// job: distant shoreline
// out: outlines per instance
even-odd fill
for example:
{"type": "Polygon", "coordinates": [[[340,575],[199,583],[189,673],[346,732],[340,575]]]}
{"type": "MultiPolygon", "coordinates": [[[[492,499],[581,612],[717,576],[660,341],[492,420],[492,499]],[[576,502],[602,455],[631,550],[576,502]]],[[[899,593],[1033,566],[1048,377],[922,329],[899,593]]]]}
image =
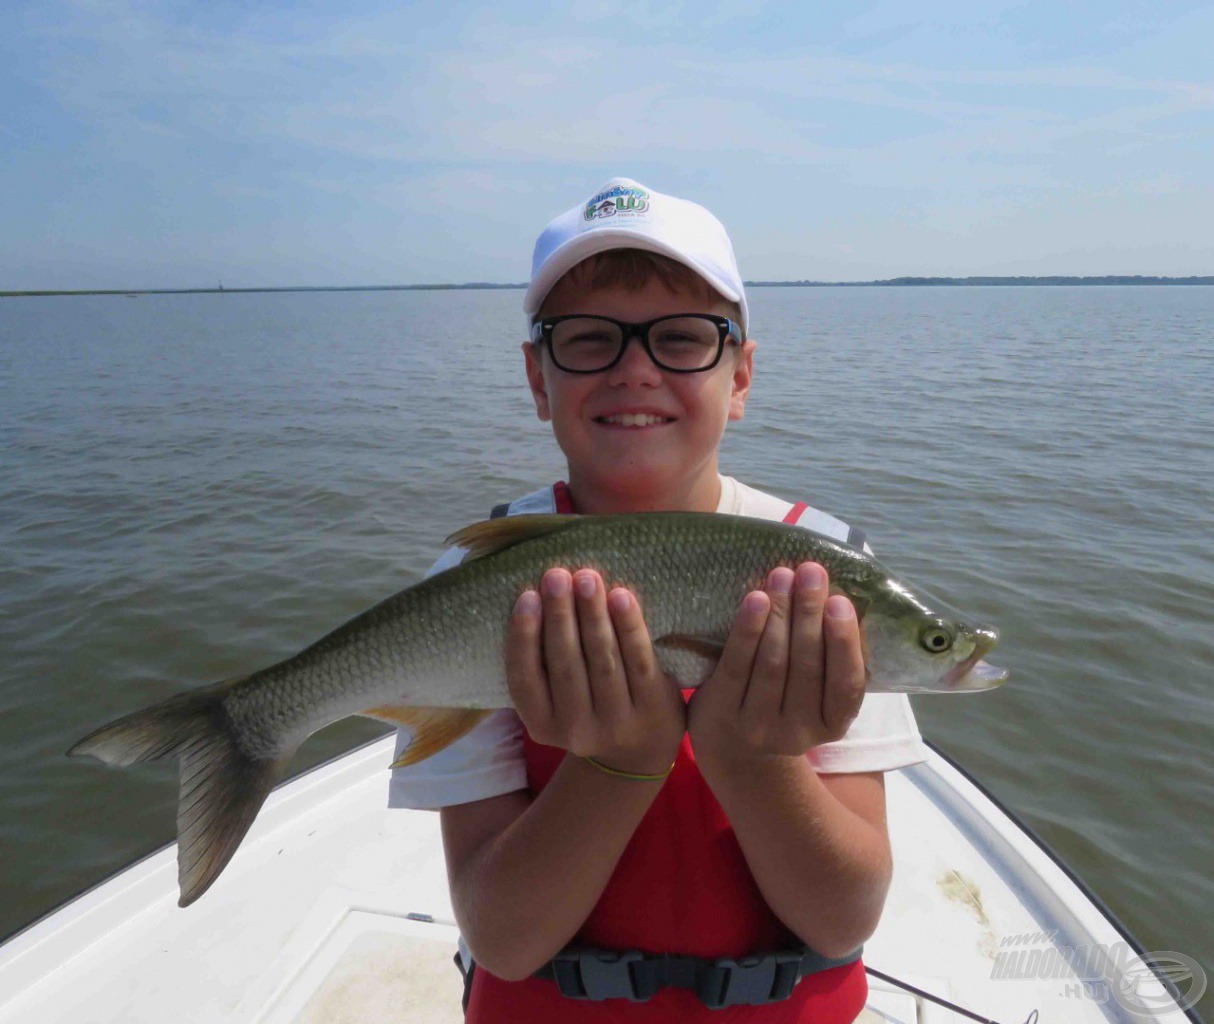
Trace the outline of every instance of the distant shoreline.
{"type": "MultiPolygon", "coordinates": [[[[1214,276],[1167,277],[1134,275],[1130,276],[1109,276],[941,277],[908,277],[856,282],[833,282],[806,280],[788,281],[745,281],[746,287],[936,287],[997,286],[1214,286],[1214,276]]],[[[304,292],[415,291],[526,289],[526,283],[500,283],[474,282],[459,284],[416,284],[402,285],[242,287],[131,289],[41,290],[0,291],[0,297],[21,297],[95,295],[139,296],[144,295],[279,293],[304,292]]]]}

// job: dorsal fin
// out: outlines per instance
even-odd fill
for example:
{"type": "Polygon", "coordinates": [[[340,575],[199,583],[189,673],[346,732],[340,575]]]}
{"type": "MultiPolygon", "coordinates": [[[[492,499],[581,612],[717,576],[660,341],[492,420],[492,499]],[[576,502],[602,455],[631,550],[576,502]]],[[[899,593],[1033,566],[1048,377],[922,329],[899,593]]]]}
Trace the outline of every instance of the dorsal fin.
{"type": "Polygon", "coordinates": [[[495,553],[527,540],[553,532],[579,520],[581,516],[566,514],[522,514],[483,521],[464,527],[447,538],[446,543],[464,548],[468,551],[465,561],[495,553]]]}

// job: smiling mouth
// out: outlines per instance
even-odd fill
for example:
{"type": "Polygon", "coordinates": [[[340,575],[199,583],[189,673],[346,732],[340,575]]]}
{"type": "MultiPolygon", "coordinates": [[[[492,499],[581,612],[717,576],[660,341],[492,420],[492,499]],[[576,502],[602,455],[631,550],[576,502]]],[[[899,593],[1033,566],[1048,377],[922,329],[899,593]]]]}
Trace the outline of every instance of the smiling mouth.
{"type": "Polygon", "coordinates": [[[662,425],[674,422],[673,418],[650,414],[632,413],[624,413],[606,416],[594,417],[594,421],[601,424],[635,428],[662,425]]]}

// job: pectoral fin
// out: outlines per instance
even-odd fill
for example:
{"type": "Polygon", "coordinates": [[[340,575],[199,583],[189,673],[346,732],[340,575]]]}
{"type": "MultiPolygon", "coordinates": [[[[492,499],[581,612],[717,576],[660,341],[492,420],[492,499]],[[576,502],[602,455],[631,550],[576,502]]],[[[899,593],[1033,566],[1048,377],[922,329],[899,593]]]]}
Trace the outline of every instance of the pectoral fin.
{"type": "Polygon", "coordinates": [[[468,732],[490,712],[486,709],[385,705],[363,710],[359,714],[405,727],[411,731],[412,738],[407,748],[390,767],[396,768],[413,765],[439,752],[468,732]]]}

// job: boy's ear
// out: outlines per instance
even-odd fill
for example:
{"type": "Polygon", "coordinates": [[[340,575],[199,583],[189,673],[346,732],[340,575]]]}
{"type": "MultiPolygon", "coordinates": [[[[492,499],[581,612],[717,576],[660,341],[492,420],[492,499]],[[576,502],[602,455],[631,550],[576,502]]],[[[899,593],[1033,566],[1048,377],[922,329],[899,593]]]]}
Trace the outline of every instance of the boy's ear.
{"type": "Polygon", "coordinates": [[[529,341],[525,341],[522,345],[525,361],[527,379],[536,407],[538,419],[548,423],[551,419],[551,413],[542,363],[542,348],[529,341]]]}
{"type": "Polygon", "coordinates": [[[742,419],[753,375],[753,356],[756,346],[755,340],[747,339],[740,347],[734,364],[732,379],[732,388],[729,407],[729,420],[734,421],[742,419]]]}

